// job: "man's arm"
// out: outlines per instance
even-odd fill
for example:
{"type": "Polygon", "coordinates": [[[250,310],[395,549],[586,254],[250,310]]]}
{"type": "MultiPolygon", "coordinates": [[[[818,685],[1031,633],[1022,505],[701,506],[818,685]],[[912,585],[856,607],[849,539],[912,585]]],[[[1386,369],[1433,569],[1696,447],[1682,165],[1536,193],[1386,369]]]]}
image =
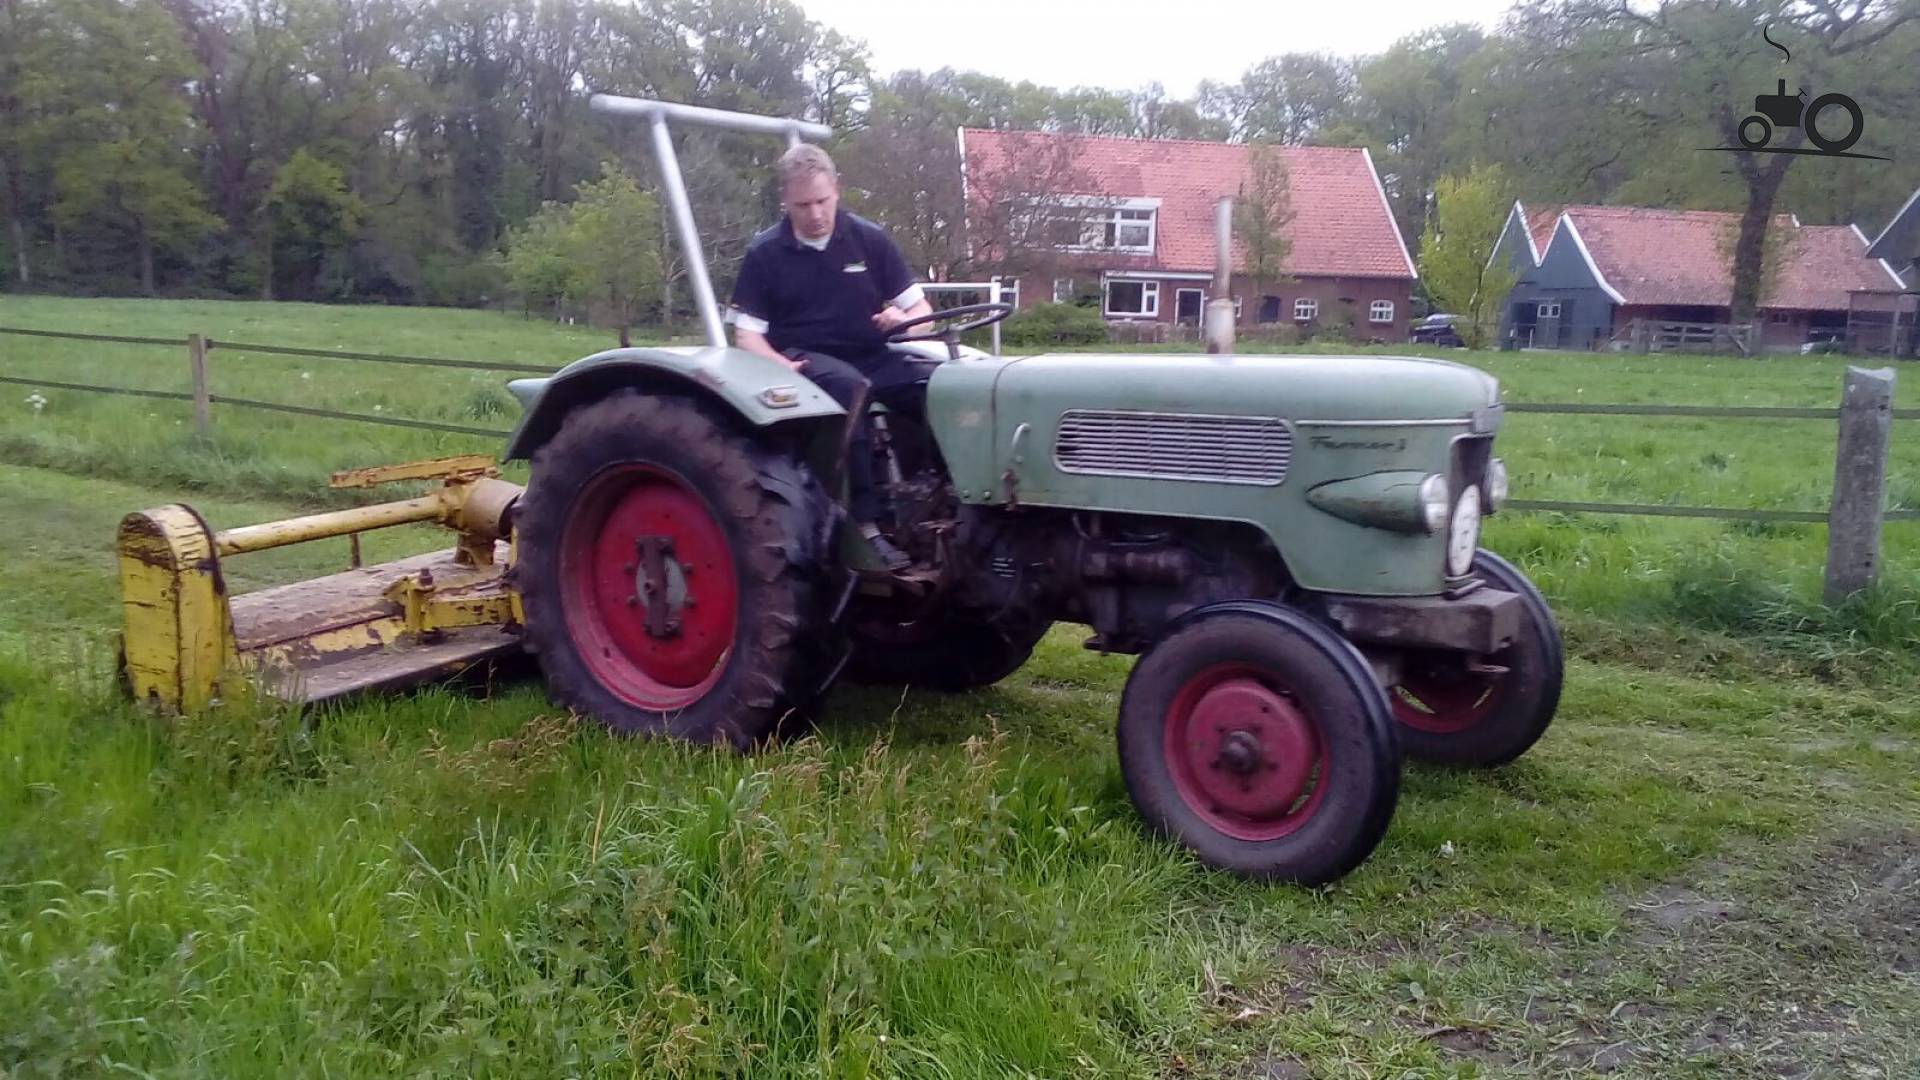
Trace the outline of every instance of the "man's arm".
{"type": "Polygon", "coordinates": [[[734,330],[735,346],[742,350],[764,356],[799,371],[805,364],[801,361],[791,360],[775,349],[762,331],[750,329],[739,324],[737,315],[734,330]]]}
{"type": "Polygon", "coordinates": [[[901,252],[891,238],[882,235],[882,245],[877,254],[877,270],[881,284],[891,296],[887,306],[873,316],[874,325],[884,334],[900,324],[931,313],[932,309],[901,252]]]}
{"type": "Polygon", "coordinates": [[[735,347],[772,359],[797,370],[803,365],[788,359],[773,347],[767,336],[770,328],[767,318],[771,313],[771,297],[765,269],[755,250],[750,249],[743,261],[736,283],[732,303],[735,347]]]}

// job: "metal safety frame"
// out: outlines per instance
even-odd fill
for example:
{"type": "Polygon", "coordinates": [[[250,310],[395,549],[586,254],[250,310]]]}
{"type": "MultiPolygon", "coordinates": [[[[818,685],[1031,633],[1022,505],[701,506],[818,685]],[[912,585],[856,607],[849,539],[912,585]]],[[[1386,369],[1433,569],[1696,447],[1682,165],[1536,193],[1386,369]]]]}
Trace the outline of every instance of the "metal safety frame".
{"type": "Polygon", "coordinates": [[[824,140],[832,137],[832,129],[826,125],[659,101],[596,93],[588,100],[591,110],[612,114],[637,117],[647,121],[668,207],[688,269],[688,278],[709,344],[716,348],[728,347],[724,327],[671,135],[671,123],[751,134],[775,135],[785,138],[790,148],[806,138],[824,140]]]}

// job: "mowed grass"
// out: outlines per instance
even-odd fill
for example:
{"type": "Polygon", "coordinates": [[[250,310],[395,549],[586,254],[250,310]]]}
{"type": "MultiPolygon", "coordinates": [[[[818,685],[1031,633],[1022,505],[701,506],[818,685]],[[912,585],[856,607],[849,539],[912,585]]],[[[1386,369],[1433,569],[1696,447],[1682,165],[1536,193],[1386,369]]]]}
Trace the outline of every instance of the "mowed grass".
{"type": "MultiPolygon", "coordinates": [[[[1075,627],[1056,630],[1027,668],[994,690],[959,696],[840,689],[814,737],[749,758],[607,737],[555,713],[532,681],[504,678],[298,714],[241,701],[193,723],[163,724],[128,708],[112,690],[113,527],[125,510],[187,496],[220,525],[283,516],[315,502],[302,485],[336,467],[470,448],[378,429],[279,418],[256,440],[222,410],[220,456],[155,418],[89,419],[83,398],[55,394],[41,417],[0,408],[0,495],[15,544],[0,601],[0,1073],[201,1075],[1094,1076],[1909,1076],[1920,1070],[1920,714],[1906,602],[1897,588],[1839,613],[1810,602],[1800,550],[1820,537],[1514,514],[1490,538],[1539,577],[1571,624],[1574,657],[1560,721],[1525,760],[1489,775],[1409,767],[1399,816],[1372,862],[1328,891],[1262,887],[1212,873],[1141,834],[1117,776],[1110,726],[1128,664],[1081,651],[1075,627]]],[[[474,356],[492,326],[541,330],[489,314],[180,305],[349,348],[474,356]],[[463,327],[474,353],[387,342],[355,321],[463,327]]],[[[228,562],[240,589],[339,568],[347,554],[339,541],[228,562]]],[[[141,334],[174,305],[68,306],[68,327],[141,334]]],[[[1616,360],[1482,358],[1576,380],[1616,360]]],[[[390,402],[426,408],[439,373],[408,370],[390,402]]],[[[379,537],[374,559],[416,550],[438,538],[418,530],[379,537]]],[[[0,326],[74,302],[0,300],[0,326]]],[[[1602,386],[1617,401],[1663,374],[1650,368],[1602,386]]],[[[1518,416],[1503,451],[1521,475],[1530,468],[1518,416]]],[[[1697,369],[1676,369],[1669,401],[1695,401],[1697,369]]],[[[1792,362],[1796,394],[1838,370],[1792,362]]],[[[1688,471],[1656,457],[1648,470],[1685,484],[1688,471]]],[[[0,374],[13,373],[19,345],[0,338],[0,374]]]]}

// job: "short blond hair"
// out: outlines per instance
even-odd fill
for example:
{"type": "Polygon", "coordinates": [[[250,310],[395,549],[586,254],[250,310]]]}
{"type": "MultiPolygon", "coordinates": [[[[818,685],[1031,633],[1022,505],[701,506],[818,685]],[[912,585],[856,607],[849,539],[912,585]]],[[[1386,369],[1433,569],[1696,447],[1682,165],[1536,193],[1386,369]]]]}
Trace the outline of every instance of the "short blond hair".
{"type": "Polygon", "coordinates": [[[837,179],[837,170],[830,156],[821,148],[815,145],[801,143],[793,146],[784,152],[778,160],[776,168],[780,189],[783,193],[793,182],[802,181],[814,175],[824,175],[831,179],[837,179]]]}

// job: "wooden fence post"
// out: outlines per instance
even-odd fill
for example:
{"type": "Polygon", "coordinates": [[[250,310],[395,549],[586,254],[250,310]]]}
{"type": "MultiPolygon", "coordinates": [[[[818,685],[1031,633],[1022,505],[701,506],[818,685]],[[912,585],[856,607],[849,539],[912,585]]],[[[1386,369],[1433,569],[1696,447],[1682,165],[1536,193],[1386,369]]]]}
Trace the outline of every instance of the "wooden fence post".
{"type": "Polygon", "coordinates": [[[1850,366],[1846,372],[1840,413],[1834,486],[1829,518],[1829,543],[1824,586],[1824,601],[1832,606],[1875,583],[1880,555],[1895,373],[1891,368],[1869,370],[1850,366]]]}
{"type": "Polygon", "coordinates": [[[207,354],[207,342],[201,334],[195,333],[188,336],[187,342],[191,371],[195,432],[201,438],[209,438],[211,429],[210,400],[206,360],[207,354]]]}

